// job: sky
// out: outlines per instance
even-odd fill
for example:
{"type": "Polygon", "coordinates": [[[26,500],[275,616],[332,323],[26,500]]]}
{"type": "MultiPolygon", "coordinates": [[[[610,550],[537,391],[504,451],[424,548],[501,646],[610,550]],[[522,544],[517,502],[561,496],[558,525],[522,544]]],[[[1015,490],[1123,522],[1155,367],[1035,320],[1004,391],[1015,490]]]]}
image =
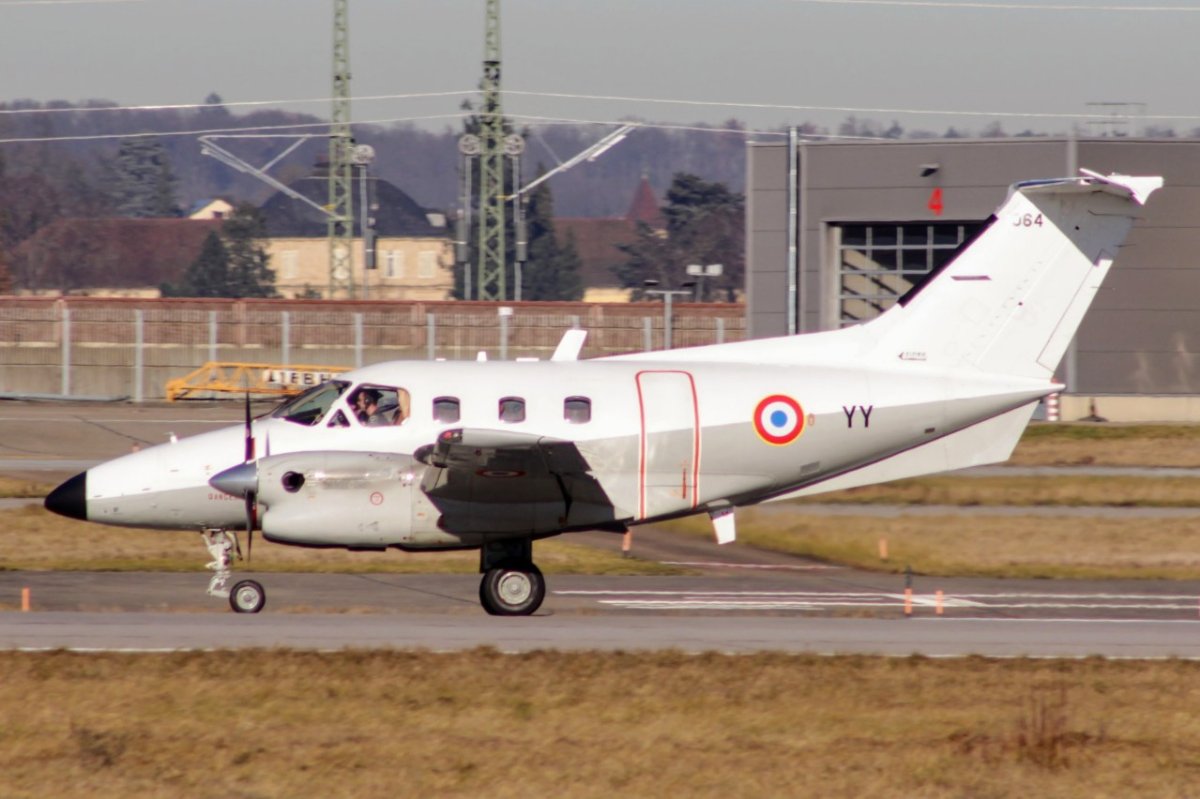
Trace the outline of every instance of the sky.
{"type": "MultiPolygon", "coordinates": [[[[810,121],[834,128],[849,115],[940,133],[950,126],[975,132],[998,119],[1006,131],[1067,132],[1074,124],[1087,131],[1088,102],[1142,103],[1144,122],[1187,131],[1200,127],[1200,102],[1193,77],[1200,69],[1200,3],[1126,0],[944,0],[501,0],[504,108],[511,116],[606,122],[628,117],[679,125],[740,119],[756,130],[810,121]]],[[[0,101],[108,99],[123,105],[196,104],[215,91],[228,103],[264,102],[327,117],[331,82],[332,0],[0,0],[0,101]]],[[[362,122],[411,119],[436,129],[455,125],[460,102],[475,89],[482,71],[484,0],[349,0],[353,119],[362,122]],[[441,97],[366,99],[373,96],[441,93],[441,97]]]]}

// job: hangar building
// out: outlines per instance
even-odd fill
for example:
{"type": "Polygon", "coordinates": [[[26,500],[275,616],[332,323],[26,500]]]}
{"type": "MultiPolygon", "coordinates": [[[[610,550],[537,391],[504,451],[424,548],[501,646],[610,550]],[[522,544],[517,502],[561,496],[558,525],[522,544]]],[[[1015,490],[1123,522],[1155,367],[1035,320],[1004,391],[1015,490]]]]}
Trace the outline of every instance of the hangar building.
{"type": "Polygon", "coordinates": [[[747,151],[747,293],[749,334],[756,337],[829,329],[867,320],[891,306],[912,283],[950,258],[1004,200],[1009,186],[1018,181],[1078,174],[1079,168],[1136,175],[1162,175],[1167,185],[1147,203],[1061,366],[1059,377],[1074,397],[1063,400],[1064,419],[1081,418],[1093,407],[1110,419],[1200,419],[1200,181],[1200,140],[1166,139],[1041,137],[985,140],[947,139],[887,142],[750,142],[747,151]]]}

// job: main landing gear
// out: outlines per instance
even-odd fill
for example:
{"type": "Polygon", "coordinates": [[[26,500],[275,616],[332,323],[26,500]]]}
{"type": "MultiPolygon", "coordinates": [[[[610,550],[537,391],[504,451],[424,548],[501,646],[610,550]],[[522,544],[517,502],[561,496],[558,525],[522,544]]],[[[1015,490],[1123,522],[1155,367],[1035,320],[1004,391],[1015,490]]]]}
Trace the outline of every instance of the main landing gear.
{"type": "Polygon", "coordinates": [[[202,532],[206,548],[213,559],[205,567],[214,571],[207,590],[208,595],[228,598],[232,609],[239,613],[258,613],[264,607],[266,599],[265,590],[261,584],[256,581],[247,579],[236,582],[231,589],[226,587],[232,574],[232,563],[235,553],[240,554],[240,548],[234,533],[221,529],[210,529],[202,532]]]}
{"type": "Polygon", "coordinates": [[[545,595],[545,582],[540,570],[532,563],[532,541],[527,539],[492,541],[481,546],[480,570],[483,575],[478,593],[481,604],[490,615],[514,616],[533,614],[540,607],[545,595]]]}

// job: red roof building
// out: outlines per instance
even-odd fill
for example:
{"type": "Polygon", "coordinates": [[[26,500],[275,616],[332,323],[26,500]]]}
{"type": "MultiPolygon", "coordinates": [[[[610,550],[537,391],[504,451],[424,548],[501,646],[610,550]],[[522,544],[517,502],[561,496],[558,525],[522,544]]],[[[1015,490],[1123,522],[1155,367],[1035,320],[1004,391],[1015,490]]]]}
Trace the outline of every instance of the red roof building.
{"type": "Polygon", "coordinates": [[[73,219],[58,219],[23,242],[14,252],[13,269],[18,289],[35,292],[90,294],[155,294],[162,283],[179,281],[185,270],[197,258],[207,234],[220,230],[221,222],[217,220],[114,218],[73,219]]]}
{"type": "Polygon", "coordinates": [[[644,174],[639,183],[626,216],[613,218],[556,218],[554,225],[560,244],[564,244],[572,236],[581,261],[581,276],[585,290],[584,301],[628,301],[628,289],[622,287],[613,268],[628,259],[618,246],[630,244],[636,240],[638,223],[643,223],[658,231],[665,228],[665,221],[653,189],[644,174]]]}

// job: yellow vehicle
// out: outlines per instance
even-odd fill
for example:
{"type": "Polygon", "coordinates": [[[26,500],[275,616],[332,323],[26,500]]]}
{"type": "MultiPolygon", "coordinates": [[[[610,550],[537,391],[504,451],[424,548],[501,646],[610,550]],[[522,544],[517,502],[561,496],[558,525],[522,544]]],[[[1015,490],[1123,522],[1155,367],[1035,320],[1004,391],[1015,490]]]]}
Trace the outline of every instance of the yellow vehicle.
{"type": "Polygon", "coordinates": [[[333,375],[348,371],[350,367],[309,365],[286,365],[262,363],[232,362],[209,362],[185,376],[167,381],[165,391],[167,400],[173,402],[195,392],[222,392],[242,394],[246,393],[262,395],[289,396],[297,394],[330,379],[333,375]]]}

